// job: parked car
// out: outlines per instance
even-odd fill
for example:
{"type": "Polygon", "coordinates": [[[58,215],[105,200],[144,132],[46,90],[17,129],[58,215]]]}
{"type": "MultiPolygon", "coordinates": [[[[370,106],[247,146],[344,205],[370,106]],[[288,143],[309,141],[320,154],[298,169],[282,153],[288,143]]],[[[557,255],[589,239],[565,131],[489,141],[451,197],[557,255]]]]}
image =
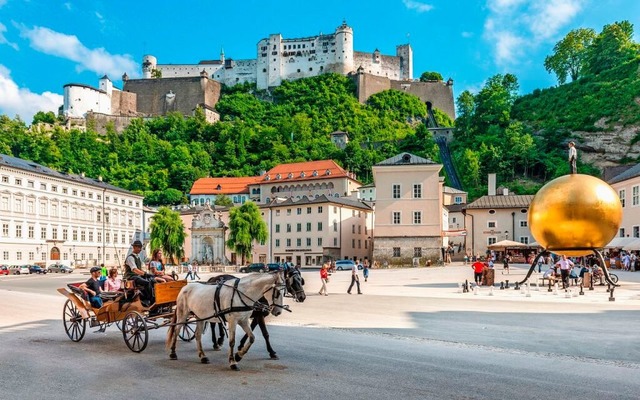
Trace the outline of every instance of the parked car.
{"type": "Polygon", "coordinates": [[[47,270],[50,273],[54,273],[52,272],[59,273],[69,273],[73,272],[73,268],[63,264],[53,264],[49,266],[47,270]]]}
{"type": "MultiPolygon", "coordinates": [[[[336,271],[337,270],[341,271],[344,270],[352,270],[352,269],[355,264],[356,263],[352,260],[339,260],[335,262],[336,271]]],[[[358,265],[358,269],[361,270],[363,269],[363,265],[358,265]]]]}
{"type": "Polygon", "coordinates": [[[42,274],[46,274],[47,272],[47,270],[37,265],[27,265],[30,274],[35,274],[33,273],[42,274]]]}
{"type": "Polygon", "coordinates": [[[276,271],[280,270],[283,266],[283,265],[276,263],[267,263],[267,270],[270,271],[276,271]]]}
{"type": "Polygon", "coordinates": [[[9,269],[13,275],[29,274],[30,272],[28,266],[10,266],[9,269]]]}
{"type": "Polygon", "coordinates": [[[239,268],[239,272],[243,273],[256,272],[265,272],[266,268],[267,268],[265,264],[266,263],[252,263],[252,264],[239,268]]]}
{"type": "Polygon", "coordinates": [[[9,267],[5,265],[0,265],[0,275],[9,275],[10,273],[9,267]]]}

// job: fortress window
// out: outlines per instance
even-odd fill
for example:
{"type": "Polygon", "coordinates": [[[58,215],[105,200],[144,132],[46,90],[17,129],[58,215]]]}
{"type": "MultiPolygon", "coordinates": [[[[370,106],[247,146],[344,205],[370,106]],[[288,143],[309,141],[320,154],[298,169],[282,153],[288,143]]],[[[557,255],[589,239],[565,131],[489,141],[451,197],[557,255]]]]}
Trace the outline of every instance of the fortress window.
{"type": "Polygon", "coordinates": [[[300,73],[302,71],[299,69],[297,69],[297,72],[300,73]]]}
{"type": "Polygon", "coordinates": [[[264,68],[262,72],[265,73],[267,72],[266,68],[264,68]]]}
{"type": "Polygon", "coordinates": [[[311,46],[312,47],[314,47],[314,43],[312,41],[311,46]]]}
{"type": "Polygon", "coordinates": [[[310,66],[309,71],[313,71],[313,68],[311,67],[310,66]]]}
{"type": "Polygon", "coordinates": [[[302,48],[306,48],[306,45],[304,44],[303,43],[302,48]]]}
{"type": "Polygon", "coordinates": [[[273,48],[273,50],[276,50],[276,46],[274,43],[273,48]]]}

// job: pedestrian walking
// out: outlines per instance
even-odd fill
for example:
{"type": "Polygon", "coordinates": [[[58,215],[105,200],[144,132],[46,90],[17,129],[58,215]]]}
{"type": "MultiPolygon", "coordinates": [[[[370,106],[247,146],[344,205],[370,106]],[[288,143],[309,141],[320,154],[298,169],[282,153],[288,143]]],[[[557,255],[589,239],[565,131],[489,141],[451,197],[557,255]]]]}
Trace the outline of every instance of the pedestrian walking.
{"type": "Polygon", "coordinates": [[[350,294],[354,284],[358,285],[357,286],[358,294],[362,294],[360,287],[359,278],[357,272],[357,264],[354,263],[352,267],[352,276],[351,283],[347,291],[348,294],[350,294]]]}
{"type": "Polygon", "coordinates": [[[200,279],[201,279],[198,274],[198,265],[196,264],[197,265],[193,265],[193,277],[194,277],[193,279],[195,280],[197,276],[198,281],[200,279]]]}
{"type": "Polygon", "coordinates": [[[363,275],[365,279],[365,282],[367,282],[369,274],[369,261],[366,259],[365,258],[363,265],[363,275]]]}
{"type": "Polygon", "coordinates": [[[320,295],[328,296],[326,284],[330,281],[329,280],[328,271],[329,267],[326,262],[322,267],[320,271],[320,275],[322,286],[319,292],[320,295]]]}
{"type": "Polygon", "coordinates": [[[188,280],[190,276],[193,281],[195,279],[193,273],[193,266],[190,264],[189,263],[187,267],[188,271],[185,277],[185,280],[188,280]]]}

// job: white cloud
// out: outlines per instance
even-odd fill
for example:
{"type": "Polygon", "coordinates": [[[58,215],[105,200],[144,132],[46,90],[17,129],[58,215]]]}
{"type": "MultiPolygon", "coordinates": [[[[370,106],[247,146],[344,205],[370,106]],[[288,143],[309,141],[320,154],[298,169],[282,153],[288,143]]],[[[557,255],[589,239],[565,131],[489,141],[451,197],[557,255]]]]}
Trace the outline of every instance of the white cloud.
{"type": "Polygon", "coordinates": [[[0,0],[0,8],[6,4],[7,2],[7,0],[0,0]]]}
{"type": "Polygon", "coordinates": [[[110,54],[103,48],[90,49],[83,45],[75,35],[69,35],[57,32],[45,27],[35,27],[31,30],[21,26],[21,36],[28,39],[32,48],[43,53],[59,57],[73,61],[77,63],[76,69],[79,71],[89,70],[94,72],[99,75],[107,74],[116,79],[126,72],[130,76],[135,78],[139,76],[138,69],[138,65],[129,54],[121,55],[110,54]]]}
{"type": "Polygon", "coordinates": [[[462,33],[461,31],[461,36],[464,38],[470,38],[474,36],[473,32],[463,31],[462,33]]]}
{"type": "Polygon", "coordinates": [[[417,11],[419,13],[427,12],[433,9],[432,5],[412,0],[403,0],[403,3],[408,9],[417,11]]]}
{"type": "Polygon", "coordinates": [[[525,61],[525,56],[527,52],[546,42],[555,40],[557,35],[565,28],[582,9],[586,0],[549,0],[544,2],[529,0],[487,0],[487,6],[490,11],[484,26],[483,38],[493,45],[494,61],[499,66],[513,66],[525,61]]]}
{"type": "Polygon", "coordinates": [[[68,2],[66,2],[63,4],[65,8],[69,11],[73,10],[72,9],[72,3],[68,2]]]}
{"type": "Polygon", "coordinates": [[[0,22],[0,44],[6,44],[16,50],[20,50],[17,44],[12,42],[9,42],[4,35],[4,34],[7,30],[6,26],[4,25],[0,22]]]}
{"type": "Polygon", "coordinates": [[[0,113],[5,114],[12,118],[17,114],[27,123],[31,122],[34,114],[39,111],[52,111],[57,114],[58,107],[63,104],[63,96],[50,92],[45,92],[40,94],[34,93],[26,88],[19,88],[17,84],[13,81],[10,75],[10,70],[0,64],[0,113]]]}

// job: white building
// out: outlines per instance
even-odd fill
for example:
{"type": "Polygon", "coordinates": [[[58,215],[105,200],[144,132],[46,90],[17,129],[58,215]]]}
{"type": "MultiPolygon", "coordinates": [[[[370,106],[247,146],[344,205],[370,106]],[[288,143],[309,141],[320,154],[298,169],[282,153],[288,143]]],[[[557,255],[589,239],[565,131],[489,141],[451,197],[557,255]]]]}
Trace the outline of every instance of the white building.
{"type": "Polygon", "coordinates": [[[366,73],[395,80],[413,80],[412,59],[412,50],[409,44],[396,46],[396,56],[382,55],[377,49],[372,53],[353,51],[353,29],[344,23],[331,34],[323,34],[303,38],[285,39],[279,34],[272,34],[257,43],[257,58],[244,60],[227,59],[222,50],[219,60],[204,60],[196,64],[158,64],[154,55],[144,55],[142,69],[144,78],[151,79],[157,76],[154,71],[160,71],[162,78],[183,77],[198,77],[203,70],[212,79],[230,86],[247,82],[256,83],[258,90],[279,86],[283,80],[291,80],[319,75],[328,72],[332,72],[345,75],[354,72],[359,68],[366,73]]]}
{"type": "Polygon", "coordinates": [[[94,88],[88,85],[73,83],[66,84],[63,88],[64,92],[63,115],[68,118],[84,118],[87,112],[91,112],[112,115],[112,95],[114,91],[119,91],[119,89],[113,87],[111,80],[105,75],[99,80],[99,88],[94,88]]]}
{"type": "Polygon", "coordinates": [[[106,183],[99,179],[94,179],[79,175],[61,173],[33,162],[0,154],[0,263],[12,265],[34,264],[47,265],[57,261],[66,260],[76,265],[95,265],[103,262],[108,266],[122,265],[135,232],[145,231],[142,208],[143,197],[106,183]]]}

